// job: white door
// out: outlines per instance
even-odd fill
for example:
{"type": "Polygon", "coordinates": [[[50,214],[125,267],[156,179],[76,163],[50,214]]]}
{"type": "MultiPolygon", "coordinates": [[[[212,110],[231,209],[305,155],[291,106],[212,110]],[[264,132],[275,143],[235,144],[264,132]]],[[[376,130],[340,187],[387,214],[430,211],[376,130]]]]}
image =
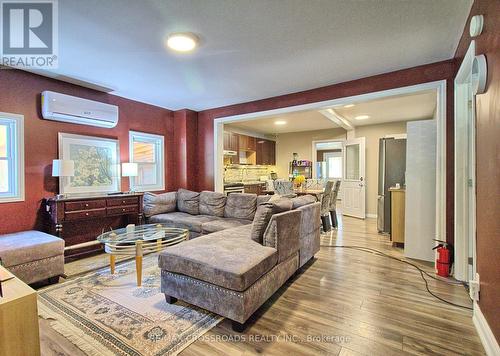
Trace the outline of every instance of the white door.
{"type": "Polygon", "coordinates": [[[365,197],[366,191],[365,180],[365,137],[348,140],[345,142],[344,151],[344,158],[343,162],[344,166],[343,194],[342,209],[343,215],[365,219],[365,197]]]}

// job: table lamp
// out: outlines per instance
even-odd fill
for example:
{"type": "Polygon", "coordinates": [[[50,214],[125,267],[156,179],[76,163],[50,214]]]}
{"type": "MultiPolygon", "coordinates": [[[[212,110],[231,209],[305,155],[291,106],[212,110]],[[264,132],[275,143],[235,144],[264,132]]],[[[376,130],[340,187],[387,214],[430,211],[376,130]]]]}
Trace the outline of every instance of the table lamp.
{"type": "MultiPolygon", "coordinates": [[[[131,178],[132,177],[137,177],[138,175],[138,165],[137,163],[127,162],[126,163],[122,163],[122,176],[131,178]]],[[[134,190],[130,189],[130,193],[133,193],[133,191],[134,190]]],[[[130,181],[130,187],[131,185],[131,179],[130,181]]]]}
{"type": "MultiPolygon", "coordinates": [[[[52,176],[55,177],[73,177],[75,172],[74,165],[74,161],[72,160],[65,160],[55,159],[57,160],[53,160],[52,171],[52,176]]],[[[59,194],[55,196],[58,199],[63,198],[66,196],[63,194],[59,194]]]]}

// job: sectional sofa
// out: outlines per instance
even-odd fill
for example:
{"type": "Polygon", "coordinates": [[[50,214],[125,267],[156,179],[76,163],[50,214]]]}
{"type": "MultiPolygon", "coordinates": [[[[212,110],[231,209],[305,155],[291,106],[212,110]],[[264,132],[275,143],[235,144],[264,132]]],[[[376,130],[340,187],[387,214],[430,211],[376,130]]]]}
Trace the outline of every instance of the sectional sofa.
{"type": "Polygon", "coordinates": [[[213,192],[194,192],[182,190],[160,195],[145,194],[144,208],[148,223],[162,222],[189,229],[194,238],[166,249],[159,255],[159,265],[161,269],[161,289],[170,304],[179,299],[206,309],[231,319],[235,330],[240,331],[249,317],[319,250],[320,226],[320,205],[313,196],[305,196],[291,199],[240,193],[234,193],[227,196],[213,192]]]}

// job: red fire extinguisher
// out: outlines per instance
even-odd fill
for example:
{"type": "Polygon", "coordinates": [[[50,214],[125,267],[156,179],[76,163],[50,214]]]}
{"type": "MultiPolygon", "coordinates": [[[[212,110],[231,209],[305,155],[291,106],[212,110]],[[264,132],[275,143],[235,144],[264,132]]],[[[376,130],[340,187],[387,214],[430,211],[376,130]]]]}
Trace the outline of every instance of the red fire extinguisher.
{"type": "Polygon", "coordinates": [[[442,241],[438,241],[441,243],[432,249],[437,249],[438,257],[436,263],[437,274],[442,277],[448,277],[450,269],[451,261],[451,252],[449,248],[447,243],[442,241]]]}

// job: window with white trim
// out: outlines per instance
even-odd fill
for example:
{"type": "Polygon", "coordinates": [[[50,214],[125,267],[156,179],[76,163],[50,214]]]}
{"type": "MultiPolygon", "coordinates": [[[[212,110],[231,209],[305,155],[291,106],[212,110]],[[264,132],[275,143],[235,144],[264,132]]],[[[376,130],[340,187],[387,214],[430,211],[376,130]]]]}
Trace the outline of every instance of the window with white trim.
{"type": "Polygon", "coordinates": [[[0,203],[7,202],[20,201],[24,200],[24,163],[23,140],[23,116],[14,114],[0,113],[0,203]]]}
{"type": "Polygon", "coordinates": [[[138,177],[131,177],[130,182],[131,190],[138,191],[156,191],[165,189],[164,148],[164,136],[144,133],[133,131],[129,131],[129,146],[130,162],[138,164],[138,177]]]}

